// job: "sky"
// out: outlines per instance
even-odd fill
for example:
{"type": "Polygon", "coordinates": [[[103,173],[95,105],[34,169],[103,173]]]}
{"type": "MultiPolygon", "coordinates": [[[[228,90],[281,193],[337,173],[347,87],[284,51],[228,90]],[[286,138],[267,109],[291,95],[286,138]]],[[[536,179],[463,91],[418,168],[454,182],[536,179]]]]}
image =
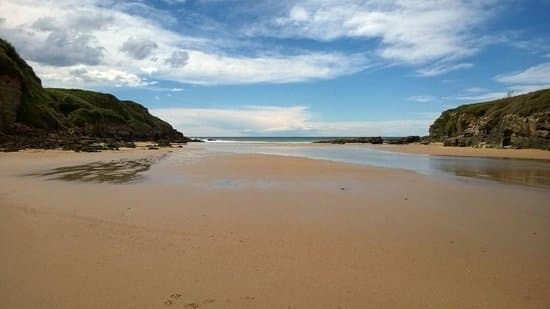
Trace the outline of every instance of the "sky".
{"type": "Polygon", "coordinates": [[[490,100],[550,87],[550,0],[512,1],[498,0],[339,0],[270,1],[256,0],[157,0],[126,1],[92,0],[1,0],[0,5],[0,36],[12,43],[25,60],[31,65],[47,87],[82,88],[112,93],[121,99],[137,101],[188,136],[379,136],[427,135],[430,124],[445,110],[464,104],[490,100]]]}

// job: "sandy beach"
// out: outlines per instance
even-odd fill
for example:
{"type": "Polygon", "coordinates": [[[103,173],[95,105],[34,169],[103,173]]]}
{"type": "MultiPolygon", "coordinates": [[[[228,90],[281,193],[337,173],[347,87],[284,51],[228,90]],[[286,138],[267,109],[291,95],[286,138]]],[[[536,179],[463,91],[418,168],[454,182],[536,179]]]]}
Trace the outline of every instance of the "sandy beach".
{"type": "Polygon", "coordinates": [[[436,143],[427,145],[417,144],[395,145],[384,144],[378,145],[369,145],[367,146],[378,150],[398,152],[434,155],[447,156],[485,157],[494,158],[532,159],[539,160],[550,160],[550,151],[539,149],[513,149],[491,148],[456,147],[446,147],[441,144],[436,143]]]}
{"type": "Polygon", "coordinates": [[[550,301],[550,193],[547,189],[503,184],[470,182],[427,176],[404,170],[378,168],[302,158],[252,154],[235,154],[206,151],[197,145],[179,149],[106,151],[101,153],[78,153],[58,151],[30,151],[0,154],[0,307],[5,308],[549,308],[550,301]],[[124,178],[113,171],[113,163],[139,162],[123,171],[137,177],[124,178]],[[117,179],[131,179],[129,183],[111,183],[117,179]],[[101,178],[93,178],[100,173],[111,173],[101,178]]]}

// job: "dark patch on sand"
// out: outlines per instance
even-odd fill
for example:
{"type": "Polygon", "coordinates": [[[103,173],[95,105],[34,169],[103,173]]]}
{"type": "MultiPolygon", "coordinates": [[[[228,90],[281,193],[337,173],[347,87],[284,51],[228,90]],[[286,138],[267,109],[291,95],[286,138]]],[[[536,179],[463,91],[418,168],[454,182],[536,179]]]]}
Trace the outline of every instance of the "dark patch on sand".
{"type": "Polygon", "coordinates": [[[70,181],[95,182],[100,183],[133,183],[141,181],[143,177],[142,173],[150,169],[153,162],[151,159],[139,159],[135,160],[121,160],[106,162],[94,162],[85,164],[70,166],[60,167],[44,172],[26,174],[25,176],[42,176],[50,179],[70,181]]]}

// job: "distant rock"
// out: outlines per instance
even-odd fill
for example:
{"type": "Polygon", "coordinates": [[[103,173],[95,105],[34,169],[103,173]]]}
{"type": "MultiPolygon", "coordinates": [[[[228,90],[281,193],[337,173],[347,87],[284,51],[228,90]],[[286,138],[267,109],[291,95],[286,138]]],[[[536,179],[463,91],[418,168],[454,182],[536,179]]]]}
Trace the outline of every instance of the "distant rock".
{"type": "Polygon", "coordinates": [[[357,137],[353,138],[340,138],[336,139],[324,140],[314,141],[314,143],[325,143],[336,144],[357,143],[364,143],[377,144],[381,144],[384,140],[380,137],[357,137]]]}
{"type": "Polygon", "coordinates": [[[406,144],[420,142],[422,137],[418,136],[407,136],[405,137],[384,137],[386,138],[378,137],[366,137],[344,138],[333,139],[327,140],[322,140],[316,141],[313,143],[326,143],[335,144],[358,143],[381,144],[385,143],[390,144],[406,144]]]}
{"type": "Polygon", "coordinates": [[[526,94],[483,103],[464,105],[445,111],[430,127],[430,138],[435,141],[443,142],[444,146],[475,147],[522,148],[529,148],[550,149],[550,88],[526,94]]]}
{"type": "Polygon", "coordinates": [[[388,138],[387,138],[383,141],[386,142],[388,144],[407,144],[419,142],[421,138],[419,137],[421,136],[408,136],[404,137],[388,138]]]}

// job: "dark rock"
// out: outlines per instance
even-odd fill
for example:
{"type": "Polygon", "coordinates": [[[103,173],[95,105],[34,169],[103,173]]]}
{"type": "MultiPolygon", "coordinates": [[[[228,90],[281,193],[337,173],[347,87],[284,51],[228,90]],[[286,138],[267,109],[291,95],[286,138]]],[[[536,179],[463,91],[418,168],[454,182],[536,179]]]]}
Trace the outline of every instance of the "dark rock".
{"type": "Polygon", "coordinates": [[[171,143],[169,141],[165,140],[161,140],[157,141],[157,146],[160,147],[171,147],[171,143]]]}
{"type": "Polygon", "coordinates": [[[389,144],[406,144],[418,142],[420,141],[420,137],[418,136],[409,136],[405,137],[402,137],[386,138],[384,141],[389,144]]]}
{"type": "Polygon", "coordinates": [[[384,140],[380,137],[357,137],[355,138],[341,138],[328,140],[324,140],[314,141],[314,143],[325,143],[336,144],[357,143],[362,143],[381,144],[384,140]]]}
{"type": "Polygon", "coordinates": [[[445,111],[430,127],[430,138],[435,141],[443,142],[444,146],[475,147],[528,148],[550,149],[550,88],[526,94],[483,103],[465,105],[445,111]]]}

